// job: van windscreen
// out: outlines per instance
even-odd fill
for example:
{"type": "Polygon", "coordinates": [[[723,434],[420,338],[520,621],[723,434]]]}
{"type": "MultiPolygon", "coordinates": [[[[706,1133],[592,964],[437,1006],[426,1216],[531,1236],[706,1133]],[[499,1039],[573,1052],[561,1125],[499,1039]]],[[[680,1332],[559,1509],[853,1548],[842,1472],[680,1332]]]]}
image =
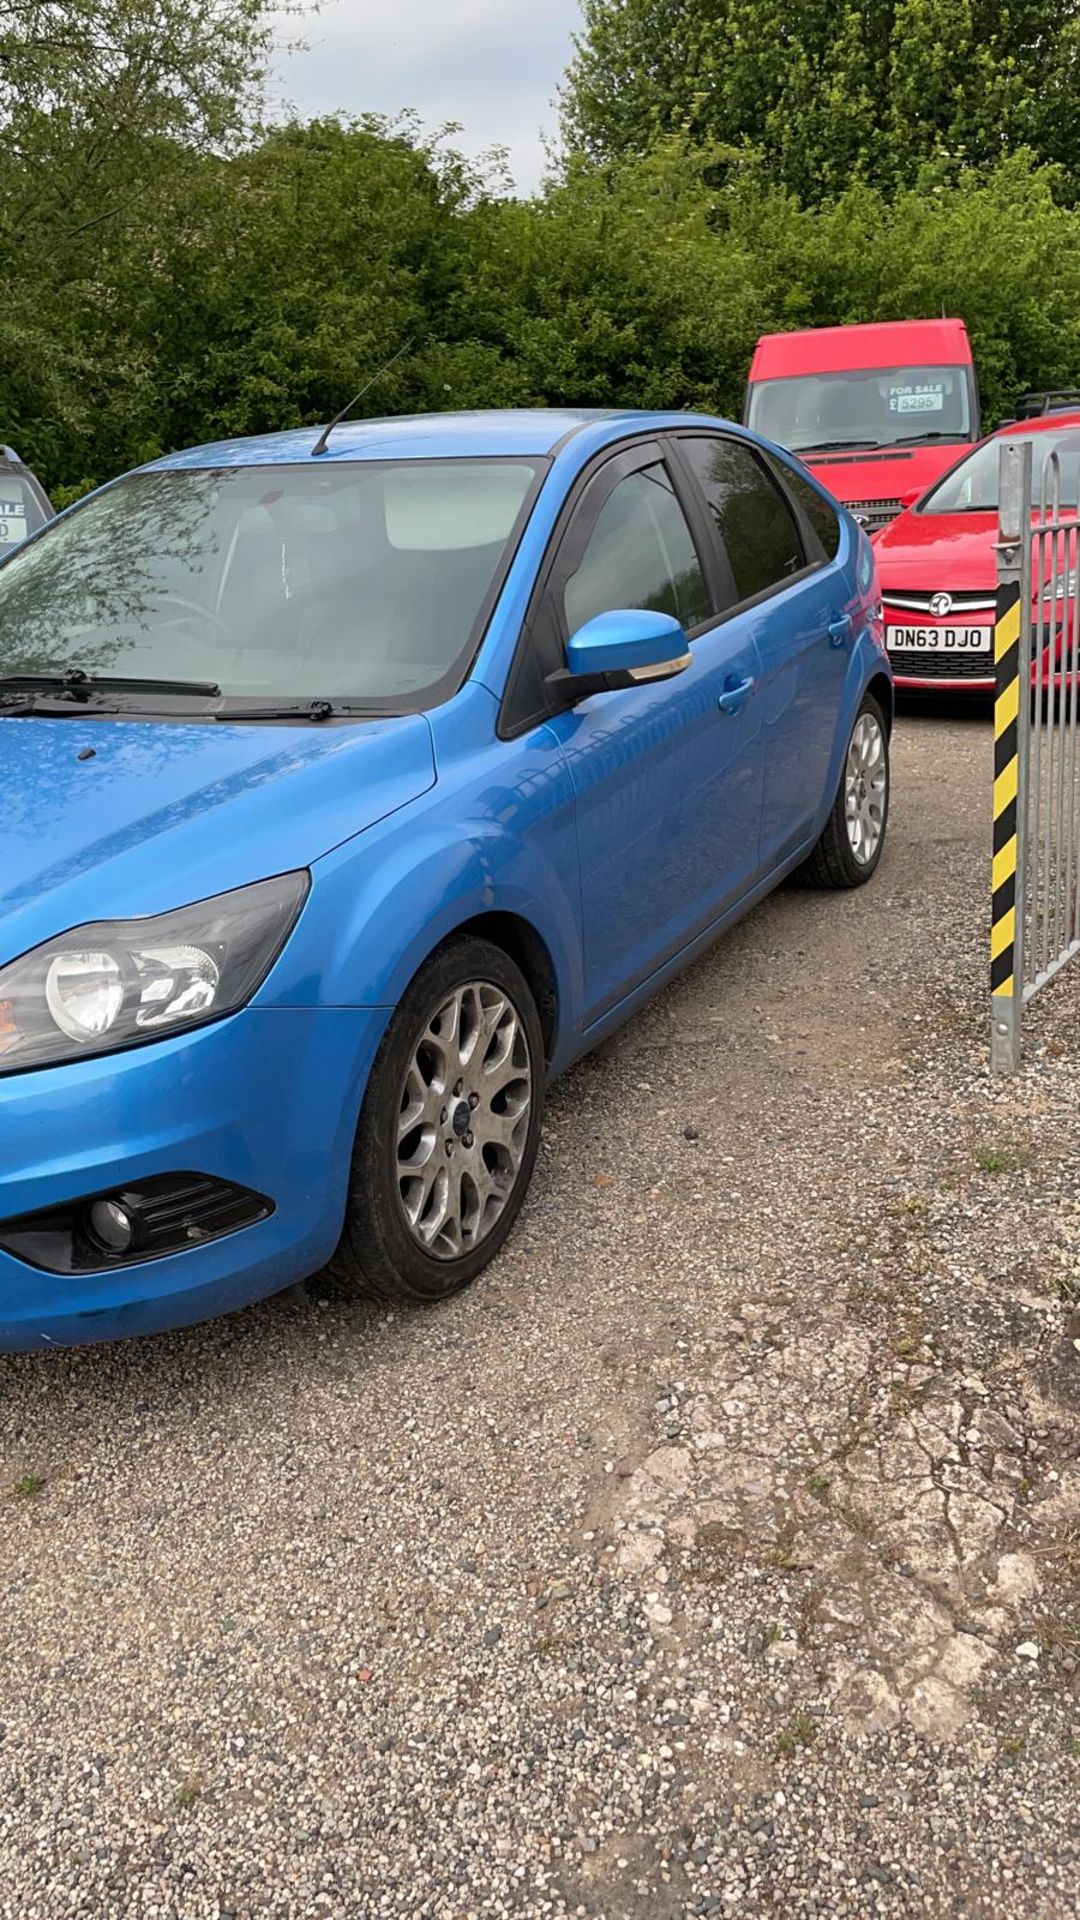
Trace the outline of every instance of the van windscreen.
{"type": "Polygon", "coordinates": [[[971,398],[967,368],[954,365],[850,370],[839,372],[806,374],[756,382],[750,388],[747,423],[752,429],[794,452],[805,453],[838,450],[878,449],[944,439],[962,441],[972,437],[971,398]]]}

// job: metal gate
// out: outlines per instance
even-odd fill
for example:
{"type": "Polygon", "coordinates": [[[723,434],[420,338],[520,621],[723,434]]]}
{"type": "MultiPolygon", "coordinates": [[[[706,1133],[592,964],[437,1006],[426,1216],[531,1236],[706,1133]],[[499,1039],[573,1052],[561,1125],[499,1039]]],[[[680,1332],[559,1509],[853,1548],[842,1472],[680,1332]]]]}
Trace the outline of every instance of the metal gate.
{"type": "Polygon", "coordinates": [[[1080,435],[1060,451],[1040,459],[1033,488],[1033,439],[1005,439],[999,455],[998,591],[996,616],[991,967],[991,1069],[996,1072],[1014,1072],[1020,1063],[1024,1007],[1080,949],[1080,703],[1076,677],[1080,662],[1080,596],[1078,592],[1077,466],[1080,455],[1080,435]]]}

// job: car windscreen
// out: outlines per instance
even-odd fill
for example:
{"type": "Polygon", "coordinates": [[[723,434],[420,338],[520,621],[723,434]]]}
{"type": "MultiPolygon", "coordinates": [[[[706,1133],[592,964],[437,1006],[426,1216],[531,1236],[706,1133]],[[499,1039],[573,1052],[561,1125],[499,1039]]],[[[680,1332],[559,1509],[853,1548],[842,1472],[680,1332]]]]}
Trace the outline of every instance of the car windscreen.
{"type": "Polygon", "coordinates": [[[939,439],[965,439],[971,434],[971,399],[967,369],[961,366],[898,367],[809,374],[754,382],[750,389],[747,422],[758,433],[795,452],[889,447],[939,439]]]}
{"type": "Polygon", "coordinates": [[[460,459],[165,470],[133,474],[86,500],[0,568],[0,677],[78,668],[88,674],[214,683],[235,699],[336,699],[414,708],[443,696],[466,671],[494,585],[513,549],[540,467],[528,459],[460,459]]]}
{"type": "Polygon", "coordinates": [[[22,476],[9,468],[0,466],[0,560],[13,547],[19,544],[43,524],[45,517],[33,489],[22,476]]]}
{"type": "MultiPolygon", "coordinates": [[[[921,514],[948,514],[968,512],[996,512],[999,504],[999,469],[1002,441],[996,437],[983,443],[949,472],[918,507],[921,514]]],[[[1032,448],[1032,506],[1038,506],[1045,495],[1048,505],[1054,498],[1054,474],[1050,456],[1057,453],[1058,503],[1065,508],[1077,508],[1080,483],[1080,435],[1074,427],[1071,432],[1055,433],[1045,431],[1028,436],[1008,435],[1009,445],[1018,446],[1028,440],[1032,448]]]]}

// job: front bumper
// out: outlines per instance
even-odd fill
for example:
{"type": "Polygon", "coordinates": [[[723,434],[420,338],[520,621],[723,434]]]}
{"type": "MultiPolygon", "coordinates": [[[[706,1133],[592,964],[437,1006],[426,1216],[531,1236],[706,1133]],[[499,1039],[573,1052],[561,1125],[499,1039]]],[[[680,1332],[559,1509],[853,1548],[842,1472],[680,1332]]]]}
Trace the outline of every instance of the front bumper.
{"type": "MultiPolygon", "coordinates": [[[[992,653],[959,653],[929,652],[921,655],[890,649],[896,688],[932,692],[965,692],[984,695],[995,690],[996,678],[992,653]]],[[[1080,672],[1070,659],[1071,647],[1061,626],[1051,633],[1045,627],[1041,633],[1033,623],[1031,634],[1031,687],[1061,693],[1071,682],[1080,690],[1080,672]]],[[[894,622],[887,618],[885,634],[894,622]]]]}
{"type": "Polygon", "coordinates": [[[932,693],[967,693],[975,695],[983,695],[994,690],[996,682],[993,673],[961,676],[945,674],[922,675],[894,667],[894,683],[898,691],[917,690],[932,693]]]}
{"type": "Polygon", "coordinates": [[[329,1258],[341,1233],[354,1133],[367,1077],[390,1013],[386,1010],[249,1008],[216,1024],[149,1046],[61,1066],[0,1077],[0,1220],[45,1209],[131,1181],[189,1169],[255,1188],[274,1202],[273,1215],[202,1246],[105,1271],[52,1275],[0,1251],[0,1352],[79,1343],[163,1330],[228,1312],[312,1274],[329,1258]]]}

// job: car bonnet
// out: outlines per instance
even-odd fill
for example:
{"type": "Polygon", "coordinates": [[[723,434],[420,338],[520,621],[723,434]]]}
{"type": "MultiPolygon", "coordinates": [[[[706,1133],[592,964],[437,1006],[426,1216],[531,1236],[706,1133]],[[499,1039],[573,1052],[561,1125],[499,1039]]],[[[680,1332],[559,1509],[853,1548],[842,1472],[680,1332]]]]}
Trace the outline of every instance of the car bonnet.
{"type": "Polygon", "coordinates": [[[432,787],[435,774],[430,728],[423,715],[414,715],[343,724],[293,725],[24,717],[0,718],[0,963],[57,933],[92,920],[150,915],[283,871],[301,868],[432,787]]]}

